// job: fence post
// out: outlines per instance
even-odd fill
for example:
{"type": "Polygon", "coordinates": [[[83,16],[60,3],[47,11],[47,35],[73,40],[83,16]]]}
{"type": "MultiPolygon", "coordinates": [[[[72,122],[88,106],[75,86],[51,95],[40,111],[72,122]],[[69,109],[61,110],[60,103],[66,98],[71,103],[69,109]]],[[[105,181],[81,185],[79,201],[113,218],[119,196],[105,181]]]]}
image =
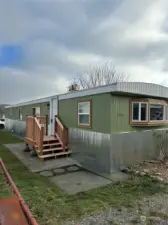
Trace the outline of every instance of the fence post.
{"type": "Polygon", "coordinates": [[[55,118],[53,122],[54,124],[55,129],[54,132],[54,136],[57,132],[57,124],[56,117],[57,119],[56,115],[55,118]]]}
{"type": "Polygon", "coordinates": [[[46,115],[46,135],[48,135],[48,115],[46,115]]]}
{"type": "Polygon", "coordinates": [[[44,131],[44,127],[41,127],[40,134],[40,147],[39,145],[40,149],[40,154],[43,155],[43,143],[44,131]]]}
{"type": "Polygon", "coordinates": [[[33,131],[32,130],[33,137],[33,141],[35,141],[35,116],[33,116],[33,127],[32,125],[33,129],[32,127],[33,131]]]}
{"type": "Polygon", "coordinates": [[[28,139],[28,115],[26,115],[26,136],[28,139]]]}
{"type": "Polygon", "coordinates": [[[64,127],[62,131],[63,133],[62,141],[63,145],[63,151],[65,151],[65,131],[64,127]]]}

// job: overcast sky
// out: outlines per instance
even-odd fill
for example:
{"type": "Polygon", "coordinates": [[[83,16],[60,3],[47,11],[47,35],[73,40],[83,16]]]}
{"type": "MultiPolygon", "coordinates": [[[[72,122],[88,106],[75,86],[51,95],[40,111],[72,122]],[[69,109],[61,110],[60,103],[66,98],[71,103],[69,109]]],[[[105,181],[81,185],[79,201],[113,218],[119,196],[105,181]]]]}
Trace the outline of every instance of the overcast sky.
{"type": "Polygon", "coordinates": [[[0,0],[0,103],[15,103],[55,94],[65,92],[69,83],[77,72],[85,70],[88,66],[105,62],[110,61],[116,66],[117,70],[129,75],[136,81],[152,82],[161,84],[168,85],[168,0],[0,0]]]}

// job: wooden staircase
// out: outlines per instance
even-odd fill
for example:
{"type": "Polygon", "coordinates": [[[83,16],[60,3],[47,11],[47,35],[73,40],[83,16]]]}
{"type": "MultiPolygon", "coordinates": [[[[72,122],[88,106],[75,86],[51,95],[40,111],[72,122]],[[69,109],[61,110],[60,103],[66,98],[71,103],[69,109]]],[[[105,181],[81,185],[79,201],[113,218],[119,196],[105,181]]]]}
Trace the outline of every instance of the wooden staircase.
{"type": "Polygon", "coordinates": [[[44,116],[43,118],[37,117],[27,116],[26,127],[26,134],[25,141],[27,145],[31,144],[37,153],[38,157],[41,159],[56,158],[62,156],[68,156],[71,152],[68,148],[68,129],[62,125],[61,121],[56,116],[55,121],[55,135],[53,136],[46,135],[48,134],[48,120],[47,116],[45,121],[44,116]]]}

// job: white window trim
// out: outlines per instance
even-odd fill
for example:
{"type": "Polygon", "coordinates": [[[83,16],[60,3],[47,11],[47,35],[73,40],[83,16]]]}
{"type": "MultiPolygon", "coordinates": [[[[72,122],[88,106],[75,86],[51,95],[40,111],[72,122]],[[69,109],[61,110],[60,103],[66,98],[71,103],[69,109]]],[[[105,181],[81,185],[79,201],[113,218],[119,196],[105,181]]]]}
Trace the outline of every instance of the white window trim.
{"type": "Polygon", "coordinates": [[[131,117],[132,121],[133,122],[148,122],[148,103],[144,102],[132,102],[132,119],[131,117]],[[139,116],[138,120],[134,120],[133,117],[133,106],[134,104],[138,104],[139,106],[139,116]],[[146,106],[146,120],[141,120],[141,104],[146,104],[147,108],[146,106]]]}
{"type": "Polygon", "coordinates": [[[82,102],[78,102],[78,125],[81,126],[90,126],[91,124],[91,102],[89,101],[86,101],[82,102]],[[83,103],[88,103],[89,105],[89,113],[79,113],[79,105],[83,103]],[[79,119],[80,115],[88,115],[89,117],[89,123],[80,123],[80,120],[79,119]]]}
{"type": "MultiPolygon", "coordinates": [[[[150,105],[160,105],[164,106],[163,113],[164,113],[163,118],[163,120],[150,120],[150,122],[156,122],[154,123],[165,122],[166,120],[166,114],[167,116],[166,111],[166,104],[153,103],[149,103],[149,114],[150,112],[150,105]]],[[[149,116],[149,118],[150,118],[150,117],[149,116]]]]}

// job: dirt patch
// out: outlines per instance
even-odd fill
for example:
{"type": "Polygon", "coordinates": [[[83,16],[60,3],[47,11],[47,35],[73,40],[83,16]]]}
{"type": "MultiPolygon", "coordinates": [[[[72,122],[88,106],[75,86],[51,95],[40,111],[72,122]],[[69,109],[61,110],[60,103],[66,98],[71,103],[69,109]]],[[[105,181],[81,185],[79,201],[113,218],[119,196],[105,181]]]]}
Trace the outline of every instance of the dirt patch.
{"type": "Polygon", "coordinates": [[[147,175],[157,179],[157,180],[162,181],[168,182],[168,160],[164,160],[164,161],[158,159],[154,159],[156,160],[144,161],[140,163],[135,164],[132,166],[127,168],[124,172],[128,173],[132,173],[143,176],[147,175]]]}

